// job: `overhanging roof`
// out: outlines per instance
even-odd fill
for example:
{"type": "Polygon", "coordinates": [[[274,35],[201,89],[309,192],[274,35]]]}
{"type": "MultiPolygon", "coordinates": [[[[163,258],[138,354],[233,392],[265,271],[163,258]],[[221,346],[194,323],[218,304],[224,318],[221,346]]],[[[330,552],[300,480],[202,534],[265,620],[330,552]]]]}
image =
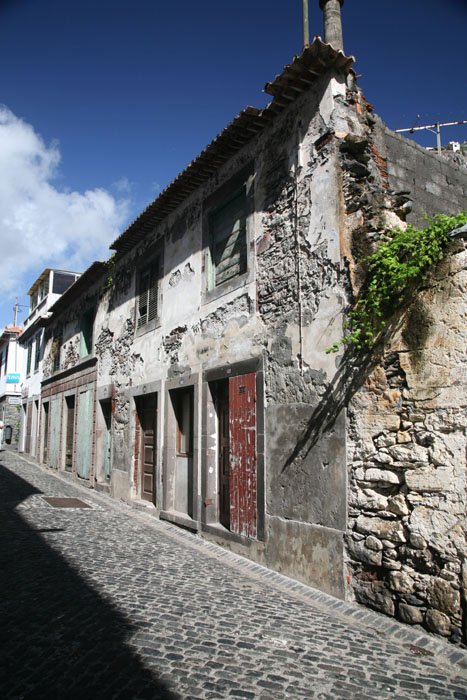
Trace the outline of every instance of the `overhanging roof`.
{"type": "Polygon", "coordinates": [[[248,106],[189,164],[109,247],[121,253],[128,252],[170,213],[174,210],[194,191],[205,182],[227,161],[266,127],[286,107],[319,80],[324,73],[331,72],[346,74],[350,71],[355,59],[334,48],[316,37],[311,46],[305,48],[299,56],[295,56],[291,64],[285,66],[281,74],[265,85],[264,91],[273,96],[273,100],[262,110],[248,106]]]}

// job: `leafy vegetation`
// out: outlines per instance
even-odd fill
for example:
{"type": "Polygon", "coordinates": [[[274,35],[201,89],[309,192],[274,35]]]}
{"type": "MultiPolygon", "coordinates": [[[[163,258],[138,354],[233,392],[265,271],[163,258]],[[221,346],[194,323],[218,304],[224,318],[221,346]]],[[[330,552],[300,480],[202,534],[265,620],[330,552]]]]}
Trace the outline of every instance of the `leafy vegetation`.
{"type": "Polygon", "coordinates": [[[367,276],[360,296],[350,314],[346,327],[347,331],[344,337],[326,352],[337,352],[342,344],[352,343],[358,349],[371,348],[379,335],[385,328],[387,321],[402,304],[409,284],[421,280],[426,276],[428,269],[441,259],[450,240],[450,232],[467,223],[467,209],[455,216],[437,215],[429,220],[429,224],[425,229],[421,230],[409,225],[406,230],[395,228],[386,233],[388,240],[380,245],[376,251],[362,260],[367,264],[367,276]]]}
{"type": "Polygon", "coordinates": [[[114,281],[113,275],[116,261],[116,257],[117,253],[115,252],[110,255],[107,261],[107,266],[109,270],[109,273],[106,281],[105,288],[106,291],[112,288],[114,281]]]}

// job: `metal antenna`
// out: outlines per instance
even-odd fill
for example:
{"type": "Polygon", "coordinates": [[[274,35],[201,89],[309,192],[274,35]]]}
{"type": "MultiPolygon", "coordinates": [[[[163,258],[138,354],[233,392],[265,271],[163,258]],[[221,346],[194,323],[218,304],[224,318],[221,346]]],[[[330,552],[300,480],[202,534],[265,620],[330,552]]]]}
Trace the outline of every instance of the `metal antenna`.
{"type": "Polygon", "coordinates": [[[453,122],[445,123],[441,123],[437,122],[434,124],[423,126],[418,126],[420,127],[413,126],[409,128],[395,130],[396,133],[407,132],[412,133],[419,130],[427,130],[431,132],[436,134],[437,138],[437,149],[438,155],[441,155],[441,142],[440,127],[460,125],[467,124],[467,120],[460,120],[453,122]]]}

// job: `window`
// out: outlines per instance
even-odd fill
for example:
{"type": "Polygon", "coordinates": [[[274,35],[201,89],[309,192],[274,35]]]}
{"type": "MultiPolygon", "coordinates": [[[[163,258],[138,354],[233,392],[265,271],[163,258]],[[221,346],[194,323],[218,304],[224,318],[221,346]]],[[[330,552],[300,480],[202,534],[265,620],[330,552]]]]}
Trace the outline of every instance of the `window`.
{"type": "Polygon", "coordinates": [[[55,271],[53,274],[53,285],[52,289],[53,293],[59,294],[63,294],[74,282],[77,277],[78,276],[65,273],[55,271]]]}
{"type": "Polygon", "coordinates": [[[94,314],[94,309],[92,308],[84,313],[81,319],[81,334],[80,357],[83,358],[91,354],[92,350],[94,314]]]}
{"type": "Polygon", "coordinates": [[[32,347],[33,341],[32,340],[28,343],[27,350],[27,356],[26,371],[26,375],[29,376],[31,372],[31,365],[32,351],[32,347]]]}
{"type": "Polygon", "coordinates": [[[140,270],[138,285],[137,320],[136,326],[137,330],[147,325],[152,321],[156,321],[158,317],[159,295],[159,258],[156,258],[140,270]]]}
{"type": "Polygon", "coordinates": [[[38,371],[39,367],[40,355],[40,341],[41,337],[39,333],[35,339],[35,346],[34,367],[34,372],[38,371]]]}
{"type": "Polygon", "coordinates": [[[55,336],[52,343],[51,350],[52,368],[52,372],[57,372],[60,368],[60,353],[61,339],[59,336],[55,336]]]}
{"type": "Polygon", "coordinates": [[[208,288],[212,289],[246,272],[247,268],[247,240],[246,229],[247,205],[246,188],[243,186],[220,205],[210,214],[209,225],[209,265],[208,288]]]}

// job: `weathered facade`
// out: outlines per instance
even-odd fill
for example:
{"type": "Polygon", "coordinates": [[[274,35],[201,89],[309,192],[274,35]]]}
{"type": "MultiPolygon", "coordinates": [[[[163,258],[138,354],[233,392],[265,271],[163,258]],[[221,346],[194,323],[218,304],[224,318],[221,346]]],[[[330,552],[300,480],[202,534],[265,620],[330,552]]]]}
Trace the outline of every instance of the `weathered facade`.
{"type": "MultiPolygon", "coordinates": [[[[426,284],[382,355],[362,362],[356,356],[326,354],[326,349],[342,336],[345,313],[361,279],[358,259],[375,246],[385,229],[418,214],[420,208],[392,158],[394,138],[402,151],[405,140],[395,137],[371,111],[356,86],[349,57],[318,39],[265,88],[274,98],[264,110],[245,109],[113,244],[115,255],[109,263],[95,263],[55,304],[48,333],[42,389],[41,461],[69,472],[120,499],[147,504],[158,516],[188,528],[275,569],[340,597],[354,599],[458,640],[465,603],[465,465],[461,459],[463,395],[426,387],[426,373],[448,346],[451,356],[444,386],[457,387],[465,330],[459,323],[462,246],[458,241],[430,284],[426,284]],[[434,310],[450,298],[450,314],[441,338],[434,310]],[[416,318],[425,303],[434,319],[425,330],[416,318]],[[441,499],[447,506],[444,537],[438,526],[441,499]]],[[[436,175],[457,178],[449,197],[431,201],[437,211],[455,212],[466,206],[467,177],[447,162],[436,175]]],[[[418,150],[427,183],[439,157],[418,150]]]]}
{"type": "MultiPolygon", "coordinates": [[[[75,281],[79,277],[79,273],[47,268],[41,274],[33,284],[28,292],[30,299],[29,313],[23,324],[23,331],[20,337],[21,355],[21,375],[20,379],[21,399],[21,409],[19,435],[19,450],[31,456],[36,457],[39,444],[39,428],[42,373],[45,338],[45,333],[44,329],[50,316],[49,309],[58,299],[75,281]]],[[[52,353],[49,347],[47,362],[50,362],[50,357],[53,353],[58,351],[58,340],[52,353]]]]}

